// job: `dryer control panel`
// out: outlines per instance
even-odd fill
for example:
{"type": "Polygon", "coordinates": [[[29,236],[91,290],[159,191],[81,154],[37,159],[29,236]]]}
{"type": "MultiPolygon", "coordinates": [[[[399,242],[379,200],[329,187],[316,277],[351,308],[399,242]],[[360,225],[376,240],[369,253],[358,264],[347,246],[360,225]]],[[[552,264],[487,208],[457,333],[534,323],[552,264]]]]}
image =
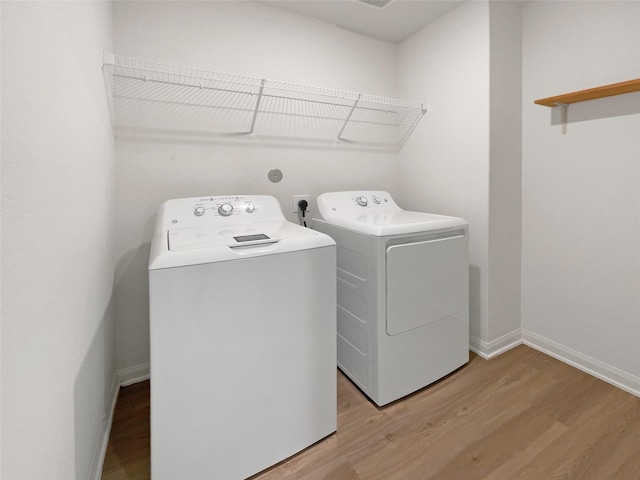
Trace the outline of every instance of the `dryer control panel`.
{"type": "Polygon", "coordinates": [[[167,201],[161,206],[156,223],[156,232],[179,228],[186,228],[228,225],[251,222],[286,221],[279,202],[273,197],[264,195],[229,195],[225,196],[195,197],[167,201]]]}
{"type": "Polygon", "coordinates": [[[355,215],[377,213],[389,213],[399,211],[400,207],[396,204],[388,192],[384,191],[353,191],[351,192],[336,192],[326,193],[318,197],[317,201],[319,211],[325,219],[333,216],[350,217],[355,215]]]}
{"type": "Polygon", "coordinates": [[[334,225],[377,236],[395,235],[463,226],[467,225],[466,221],[460,218],[404,210],[398,206],[387,191],[356,191],[352,192],[331,192],[320,195],[317,200],[318,210],[322,218],[313,220],[324,221],[334,225]]]}

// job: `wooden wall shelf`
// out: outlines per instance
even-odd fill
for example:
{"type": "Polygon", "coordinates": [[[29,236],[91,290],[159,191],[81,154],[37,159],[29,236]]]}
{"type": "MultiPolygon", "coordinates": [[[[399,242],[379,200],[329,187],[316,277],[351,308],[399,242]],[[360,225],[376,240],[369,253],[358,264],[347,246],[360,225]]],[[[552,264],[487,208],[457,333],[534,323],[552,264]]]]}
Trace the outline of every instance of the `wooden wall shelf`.
{"type": "Polygon", "coordinates": [[[635,92],[640,91],[640,78],[632,80],[593,88],[556,96],[535,100],[534,103],[540,105],[551,107],[561,106],[584,101],[592,100],[605,97],[635,92]]]}

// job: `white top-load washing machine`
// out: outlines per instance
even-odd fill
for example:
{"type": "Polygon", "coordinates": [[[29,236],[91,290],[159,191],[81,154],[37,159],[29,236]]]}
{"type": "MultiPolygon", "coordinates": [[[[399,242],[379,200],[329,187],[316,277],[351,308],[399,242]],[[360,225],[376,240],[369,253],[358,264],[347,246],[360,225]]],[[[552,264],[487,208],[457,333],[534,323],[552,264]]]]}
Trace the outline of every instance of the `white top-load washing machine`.
{"type": "Polygon", "coordinates": [[[337,242],[338,312],[338,366],[360,389],[378,405],[382,406],[409,394],[439,379],[468,362],[469,352],[468,224],[464,219],[402,210],[385,191],[328,192],[317,197],[318,211],[322,218],[314,219],[313,228],[329,235],[337,242]]]}
{"type": "Polygon", "coordinates": [[[286,221],[275,197],[241,195],[179,199],[165,202],[159,210],[149,258],[151,404],[151,471],[153,479],[241,479],[252,475],[304,449],[336,430],[336,305],[335,242],[326,235],[286,221]]]}

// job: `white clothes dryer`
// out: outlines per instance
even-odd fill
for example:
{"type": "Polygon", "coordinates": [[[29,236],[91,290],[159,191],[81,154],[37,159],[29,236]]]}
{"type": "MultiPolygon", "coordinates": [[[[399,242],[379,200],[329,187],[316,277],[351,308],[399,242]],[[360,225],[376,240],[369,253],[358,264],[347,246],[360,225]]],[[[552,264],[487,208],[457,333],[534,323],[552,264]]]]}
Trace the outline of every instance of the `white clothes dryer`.
{"type": "Polygon", "coordinates": [[[277,199],[269,196],[238,195],[180,199],[165,202],[159,210],[149,261],[151,404],[151,473],[153,479],[242,479],[268,468],[336,431],[336,310],[335,241],[323,234],[286,221],[277,199]]]}
{"type": "Polygon", "coordinates": [[[468,225],[464,219],[402,210],[385,191],[328,192],[317,197],[318,211],[322,217],[313,220],[315,230],[328,234],[337,242],[337,323],[337,362],[340,369],[377,405],[382,406],[423,388],[465,364],[469,359],[469,318],[468,225]]]}

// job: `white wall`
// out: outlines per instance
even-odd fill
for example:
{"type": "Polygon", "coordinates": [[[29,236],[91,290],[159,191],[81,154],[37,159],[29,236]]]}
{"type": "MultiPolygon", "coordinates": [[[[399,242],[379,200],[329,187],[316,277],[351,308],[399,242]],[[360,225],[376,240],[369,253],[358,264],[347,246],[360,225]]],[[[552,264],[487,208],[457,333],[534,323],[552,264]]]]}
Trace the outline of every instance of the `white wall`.
{"type": "MultiPolygon", "coordinates": [[[[387,188],[403,207],[461,216],[471,221],[471,334],[485,346],[517,328],[517,274],[518,172],[515,109],[518,82],[516,17],[520,6],[469,2],[430,25],[398,47],[355,35],[329,25],[250,2],[223,2],[116,2],[114,6],[115,44],[112,49],[112,5],[107,2],[2,2],[2,252],[2,433],[0,477],[5,478],[87,478],[94,464],[114,369],[112,291],[117,315],[117,367],[144,365],[148,360],[147,258],[155,212],[163,200],[183,196],[250,192],[275,195],[285,207],[294,193],[318,194],[329,189],[387,188]],[[101,49],[129,56],[234,73],[428,102],[429,110],[400,155],[250,144],[243,146],[212,141],[159,141],[123,135],[117,140],[115,170],[113,145],[99,65],[101,49]],[[285,178],[277,185],[265,178],[270,168],[282,168],[285,178]],[[115,229],[117,270],[113,292],[112,236],[115,229]]],[[[640,392],[640,112],[640,93],[572,105],[567,135],[561,134],[556,111],[533,105],[535,98],[636,78],[640,69],[640,2],[535,2],[527,2],[523,7],[522,70],[522,326],[526,341],[640,392]]]]}
{"type": "MultiPolygon", "coordinates": [[[[325,191],[361,189],[387,189],[398,196],[396,155],[369,152],[274,146],[257,142],[240,145],[206,137],[179,141],[163,138],[145,138],[122,131],[116,140],[117,162],[117,242],[116,307],[119,368],[143,369],[149,357],[147,261],[155,214],[160,204],[167,199],[203,195],[246,193],[274,195],[288,210],[292,194],[310,194],[313,198],[325,191]],[[285,178],[277,185],[267,180],[267,172],[273,168],[281,169],[285,178]]],[[[252,2],[222,1],[214,2],[115,2],[114,7],[115,54],[248,76],[386,96],[396,96],[396,46],[350,33],[329,24],[252,2]]],[[[291,221],[297,221],[292,212],[285,212],[291,221]]]]}
{"type": "Polygon", "coordinates": [[[88,479],[103,435],[103,421],[115,368],[111,297],[113,281],[112,235],[113,231],[114,148],[100,67],[100,49],[112,46],[112,5],[108,2],[2,2],[1,36],[2,46],[2,147],[2,265],[2,367],[2,463],[0,476],[5,479],[88,479]]]}
{"type": "Polygon", "coordinates": [[[494,354],[518,341],[520,336],[521,318],[520,290],[521,268],[521,192],[522,115],[521,100],[522,78],[522,41],[521,2],[490,2],[490,149],[489,204],[488,318],[486,335],[478,345],[481,350],[494,354]]]}
{"type": "Polygon", "coordinates": [[[398,60],[400,96],[408,98],[424,98],[428,105],[428,111],[399,155],[402,191],[399,200],[404,208],[462,217],[470,224],[470,333],[473,338],[486,340],[488,327],[489,171],[489,5],[485,2],[468,2],[430,24],[399,45],[398,60]]]}
{"type": "Polygon", "coordinates": [[[567,135],[562,135],[556,111],[532,103],[536,99],[632,79],[640,77],[640,2],[528,2],[523,9],[523,232],[522,259],[522,322],[525,339],[557,355],[573,360],[640,393],[640,92],[570,105],[567,135]]]}

